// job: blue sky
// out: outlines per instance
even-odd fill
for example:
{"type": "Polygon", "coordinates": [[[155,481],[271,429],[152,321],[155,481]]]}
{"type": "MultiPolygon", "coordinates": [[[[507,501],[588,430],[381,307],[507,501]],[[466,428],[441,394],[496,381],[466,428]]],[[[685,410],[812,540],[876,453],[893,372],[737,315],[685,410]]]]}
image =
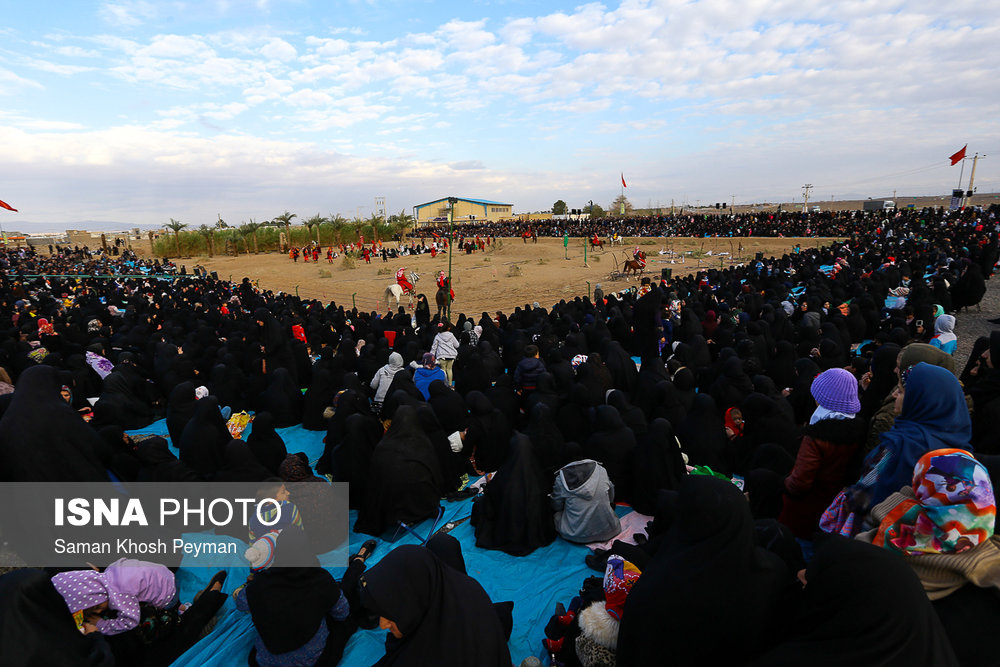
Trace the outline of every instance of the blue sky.
{"type": "Polygon", "coordinates": [[[573,207],[610,202],[619,192],[619,173],[624,171],[633,203],[791,201],[806,182],[816,185],[812,198],[947,193],[959,179],[945,158],[963,145],[991,156],[978,165],[979,191],[1000,190],[1000,95],[996,87],[1000,49],[1000,4],[976,2],[767,0],[629,1],[619,3],[320,1],[302,0],[204,0],[200,2],[115,1],[10,3],[0,37],[0,198],[21,210],[0,219],[9,228],[89,219],[160,225],[171,217],[190,223],[270,219],[286,209],[299,214],[371,214],[376,196],[385,196],[393,212],[449,194],[508,201],[519,211],[546,210],[559,198],[573,207]]]}

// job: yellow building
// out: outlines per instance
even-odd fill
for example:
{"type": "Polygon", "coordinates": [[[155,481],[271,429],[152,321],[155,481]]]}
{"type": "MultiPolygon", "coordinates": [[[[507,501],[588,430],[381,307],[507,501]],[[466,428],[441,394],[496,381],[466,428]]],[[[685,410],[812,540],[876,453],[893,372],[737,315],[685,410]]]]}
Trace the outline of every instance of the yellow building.
{"type": "Polygon", "coordinates": [[[480,199],[474,199],[458,197],[440,199],[414,206],[414,215],[417,225],[433,225],[448,222],[449,200],[454,199],[454,222],[495,221],[511,218],[512,214],[513,204],[480,199]]]}

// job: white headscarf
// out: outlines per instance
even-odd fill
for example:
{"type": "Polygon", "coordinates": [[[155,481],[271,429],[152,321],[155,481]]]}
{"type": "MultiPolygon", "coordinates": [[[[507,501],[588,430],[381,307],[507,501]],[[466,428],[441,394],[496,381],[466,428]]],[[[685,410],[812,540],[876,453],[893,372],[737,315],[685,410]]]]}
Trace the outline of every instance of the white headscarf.
{"type": "Polygon", "coordinates": [[[814,424],[819,421],[826,419],[831,419],[844,420],[853,419],[855,415],[830,410],[821,406],[817,406],[810,419],[810,425],[814,424]]]}

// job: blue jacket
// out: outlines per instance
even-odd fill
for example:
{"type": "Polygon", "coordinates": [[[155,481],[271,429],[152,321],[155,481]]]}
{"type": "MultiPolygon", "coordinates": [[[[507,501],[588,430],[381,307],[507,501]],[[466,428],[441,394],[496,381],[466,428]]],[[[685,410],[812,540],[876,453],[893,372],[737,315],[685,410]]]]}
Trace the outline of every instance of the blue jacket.
{"type": "Polygon", "coordinates": [[[413,382],[418,389],[427,401],[430,397],[429,390],[429,385],[435,380],[443,380],[447,385],[447,378],[444,370],[436,366],[432,369],[427,369],[421,366],[414,371],[413,382]]]}
{"type": "Polygon", "coordinates": [[[546,368],[544,364],[539,358],[531,357],[525,357],[517,364],[514,374],[514,382],[516,387],[528,390],[534,390],[537,385],[537,379],[542,373],[546,372],[546,368]]]}

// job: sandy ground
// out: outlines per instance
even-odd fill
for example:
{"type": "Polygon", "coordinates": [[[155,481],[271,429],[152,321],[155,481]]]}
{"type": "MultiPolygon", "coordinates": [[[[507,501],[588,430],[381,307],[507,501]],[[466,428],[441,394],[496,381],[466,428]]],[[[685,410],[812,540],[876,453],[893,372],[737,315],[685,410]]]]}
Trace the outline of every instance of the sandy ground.
{"type": "MultiPolygon", "coordinates": [[[[589,294],[599,282],[606,293],[636,284],[636,280],[612,279],[611,275],[638,244],[648,255],[646,275],[658,279],[661,268],[672,268],[675,276],[690,273],[700,268],[719,267],[752,259],[758,251],[766,256],[787,252],[798,242],[804,247],[829,244],[831,239],[720,238],[632,239],[623,247],[588,253],[585,266],[583,239],[571,239],[565,259],[562,239],[541,238],[537,244],[524,243],[519,239],[502,239],[496,248],[468,255],[459,252],[452,259],[453,286],[457,296],[452,309],[470,313],[504,310],[536,301],[547,308],[561,299],[589,294]]],[[[238,282],[245,276],[258,281],[261,288],[294,292],[305,298],[316,298],[350,306],[356,301],[358,308],[384,310],[384,288],[393,283],[396,269],[405,265],[408,274],[414,271],[423,277],[416,285],[418,293],[426,293],[433,304],[435,289],[434,278],[439,270],[448,271],[448,254],[439,254],[434,259],[428,254],[401,258],[384,263],[377,258],[369,265],[357,259],[349,269],[342,258],[329,264],[323,256],[319,263],[292,262],[285,254],[268,253],[235,257],[200,257],[181,260],[190,270],[196,263],[218,273],[220,278],[238,282]]]]}

